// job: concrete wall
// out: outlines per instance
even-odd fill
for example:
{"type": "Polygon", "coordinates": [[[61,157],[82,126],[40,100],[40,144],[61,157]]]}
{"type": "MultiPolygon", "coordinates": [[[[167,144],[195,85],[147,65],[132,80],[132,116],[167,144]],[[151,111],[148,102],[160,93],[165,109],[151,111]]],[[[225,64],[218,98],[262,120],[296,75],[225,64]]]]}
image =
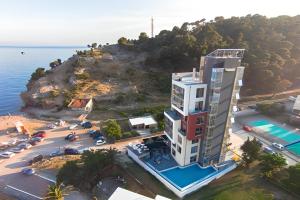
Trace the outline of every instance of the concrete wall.
{"type": "Polygon", "coordinates": [[[201,182],[195,183],[194,185],[188,186],[187,187],[189,188],[185,188],[181,190],[177,188],[160,175],[158,171],[151,167],[146,164],[142,161],[132,152],[128,149],[127,148],[128,156],[130,157],[138,164],[151,174],[167,187],[170,190],[176,195],[181,198],[182,198],[187,195],[198,190],[204,186],[208,184],[212,181],[221,177],[229,172],[233,170],[238,166],[235,164],[231,166],[226,169],[219,172],[209,178],[206,179],[201,182]]]}

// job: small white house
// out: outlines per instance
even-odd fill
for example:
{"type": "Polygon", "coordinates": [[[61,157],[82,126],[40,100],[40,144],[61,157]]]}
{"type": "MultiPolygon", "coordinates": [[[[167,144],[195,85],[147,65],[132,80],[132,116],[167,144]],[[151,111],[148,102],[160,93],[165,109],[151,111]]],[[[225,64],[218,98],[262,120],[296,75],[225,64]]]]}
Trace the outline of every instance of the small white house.
{"type": "Polygon", "coordinates": [[[171,200],[171,199],[163,197],[159,195],[156,196],[155,199],[150,198],[139,194],[122,188],[118,187],[110,197],[108,200],[171,200]]]}
{"type": "Polygon", "coordinates": [[[72,110],[77,111],[87,112],[91,112],[93,107],[93,99],[91,98],[89,99],[71,99],[73,100],[69,103],[68,107],[72,110]]]}
{"type": "Polygon", "coordinates": [[[129,123],[131,128],[134,129],[144,129],[157,128],[157,123],[152,116],[143,116],[145,117],[141,117],[133,118],[129,119],[129,123]]]}
{"type": "Polygon", "coordinates": [[[292,111],[293,113],[298,115],[299,113],[300,115],[300,95],[298,95],[293,106],[293,110],[292,111]]]}

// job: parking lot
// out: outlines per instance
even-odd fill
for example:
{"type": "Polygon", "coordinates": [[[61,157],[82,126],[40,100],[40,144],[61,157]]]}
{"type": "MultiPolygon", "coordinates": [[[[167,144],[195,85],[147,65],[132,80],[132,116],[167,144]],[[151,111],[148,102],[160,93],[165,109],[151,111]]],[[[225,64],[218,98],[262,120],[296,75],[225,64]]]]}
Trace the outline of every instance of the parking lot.
{"type": "MultiPolygon", "coordinates": [[[[46,128],[49,122],[37,121],[35,120],[33,129],[37,131],[46,130],[46,135],[45,140],[37,143],[37,145],[29,149],[19,153],[16,153],[12,158],[0,158],[0,191],[20,199],[41,199],[46,193],[49,185],[54,183],[55,176],[52,175],[47,177],[38,170],[35,175],[25,175],[21,173],[21,170],[27,167],[30,160],[38,155],[49,156],[50,154],[59,150],[62,152],[66,148],[73,148],[79,150],[90,148],[116,148],[119,150],[123,151],[129,142],[140,142],[140,139],[128,139],[125,141],[112,144],[106,144],[98,146],[95,146],[95,141],[87,133],[88,131],[98,129],[95,126],[90,129],[85,129],[79,126],[79,127],[73,130],[68,129],[69,125],[52,129],[46,128]],[[72,132],[76,132],[79,137],[78,140],[72,142],[65,140],[65,137],[72,132]]],[[[12,132],[9,134],[4,133],[5,127],[10,125],[5,122],[0,122],[0,142],[5,142],[13,140],[11,139],[23,138],[23,135],[12,132]]],[[[84,195],[75,191],[64,199],[87,199],[84,195]]],[[[9,151],[9,148],[4,151],[9,151]]]]}
{"type": "Polygon", "coordinates": [[[255,137],[256,138],[263,144],[263,148],[266,147],[271,147],[275,152],[283,154],[283,155],[287,161],[288,165],[294,165],[299,162],[300,162],[300,158],[289,152],[290,151],[284,150],[282,151],[273,147],[272,148],[272,143],[277,141],[271,139],[273,138],[267,138],[262,135],[259,134],[252,131],[250,132],[243,130],[243,124],[247,124],[247,122],[254,120],[267,118],[263,116],[256,112],[252,110],[246,110],[241,112],[235,117],[236,121],[233,126],[233,132],[231,135],[230,139],[232,144],[231,149],[232,149],[240,155],[242,154],[240,147],[247,139],[248,137],[251,139],[255,137]]]}
{"type": "MultiPolygon", "coordinates": [[[[71,142],[64,139],[66,135],[70,134],[71,130],[68,129],[68,126],[64,127],[57,127],[56,129],[52,129],[46,128],[46,123],[41,122],[37,125],[36,130],[46,130],[46,135],[45,140],[37,143],[37,145],[27,150],[25,150],[19,153],[15,153],[15,156],[8,158],[0,158],[0,190],[5,193],[15,196],[21,199],[38,199],[42,198],[46,194],[49,183],[50,184],[54,182],[38,174],[32,175],[25,175],[21,173],[21,170],[26,167],[28,167],[28,162],[33,158],[38,155],[48,155],[60,149],[62,153],[65,148],[83,149],[89,147],[94,146],[94,141],[85,133],[90,129],[83,129],[82,127],[72,130],[74,132],[79,136],[78,140],[71,142]]],[[[4,134],[0,134],[0,142],[4,142],[11,141],[17,139],[23,138],[23,135],[12,132],[11,134],[4,134]]],[[[13,147],[9,147],[2,151],[8,151],[13,147]]]]}

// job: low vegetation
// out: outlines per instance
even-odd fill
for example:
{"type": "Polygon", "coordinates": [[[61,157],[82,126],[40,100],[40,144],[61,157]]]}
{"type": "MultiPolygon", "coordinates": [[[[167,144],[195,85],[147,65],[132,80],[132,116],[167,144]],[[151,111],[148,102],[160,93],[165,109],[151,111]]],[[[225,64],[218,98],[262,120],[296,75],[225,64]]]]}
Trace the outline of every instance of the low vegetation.
{"type": "Polygon", "coordinates": [[[266,103],[262,104],[257,104],[257,110],[263,114],[266,115],[270,116],[279,115],[283,113],[284,113],[285,109],[284,105],[277,103],[266,103]]]}

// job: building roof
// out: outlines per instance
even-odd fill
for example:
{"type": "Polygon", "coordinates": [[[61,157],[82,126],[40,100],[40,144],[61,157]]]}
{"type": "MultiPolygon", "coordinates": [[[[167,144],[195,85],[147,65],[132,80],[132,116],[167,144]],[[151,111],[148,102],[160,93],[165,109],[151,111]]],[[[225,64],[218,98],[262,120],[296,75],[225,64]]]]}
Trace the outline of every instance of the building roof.
{"type": "Polygon", "coordinates": [[[88,104],[91,99],[72,99],[72,100],[68,106],[68,107],[73,108],[85,108],[87,104],[88,104]]]}
{"type": "Polygon", "coordinates": [[[300,111],[300,95],[298,95],[295,101],[293,108],[293,110],[297,110],[300,111]]]}
{"type": "Polygon", "coordinates": [[[143,116],[145,117],[141,117],[129,119],[130,124],[133,126],[142,124],[147,125],[153,125],[158,123],[153,119],[153,117],[151,116],[143,116]]]}
{"type": "Polygon", "coordinates": [[[170,200],[170,199],[157,195],[155,199],[150,198],[136,193],[122,188],[118,187],[108,200],[118,200],[122,199],[127,200],[170,200]]]}

